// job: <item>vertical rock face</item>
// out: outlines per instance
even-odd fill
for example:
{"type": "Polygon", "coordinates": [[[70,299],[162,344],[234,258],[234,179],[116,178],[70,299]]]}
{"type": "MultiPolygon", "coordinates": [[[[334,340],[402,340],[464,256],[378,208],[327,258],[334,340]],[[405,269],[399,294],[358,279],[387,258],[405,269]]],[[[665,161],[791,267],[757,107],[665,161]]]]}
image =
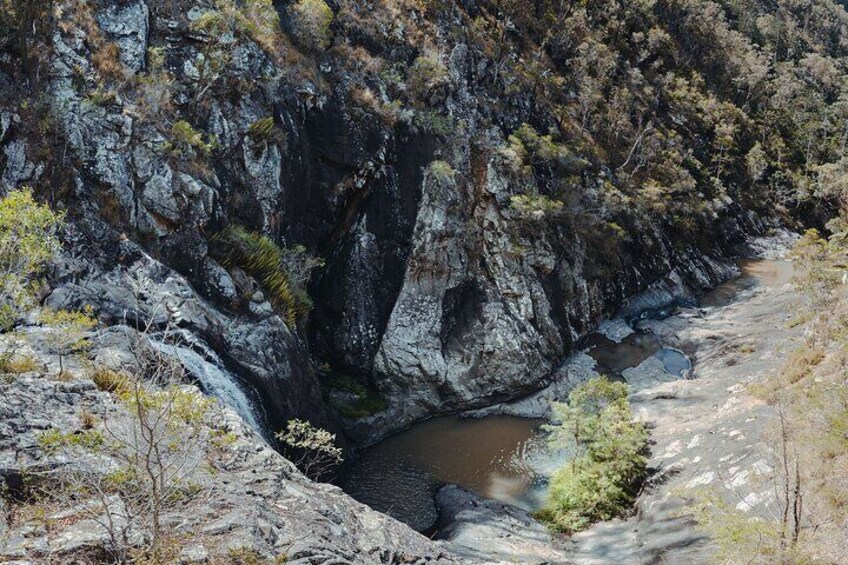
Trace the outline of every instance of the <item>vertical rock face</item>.
{"type": "MultiPolygon", "coordinates": [[[[511,203],[513,196],[551,192],[551,166],[579,180],[581,207],[591,206],[611,174],[604,166],[586,167],[578,158],[562,157],[547,169],[518,175],[503,157],[508,135],[524,122],[535,122],[541,132],[555,123],[530,92],[501,93],[496,64],[478,49],[454,40],[443,43],[444,74],[420,102],[445,113],[414,106],[395,111],[391,120],[366,108],[352,93],[365,77],[336,54],[315,55],[314,67],[300,77],[243,32],[213,37],[192,27],[213,5],[137,1],[119,3],[93,2],[73,12],[74,2],[59,2],[61,10],[92,19],[102,37],[95,41],[74,24],[58,26],[49,33],[45,101],[60,142],[46,158],[16,104],[0,107],[0,176],[5,189],[31,182],[51,187],[47,196],[69,209],[73,235],[48,303],[68,307],[95,304],[104,320],[116,322],[127,316],[167,317],[195,335],[259,395],[273,427],[292,417],[309,418],[333,427],[314,368],[316,359],[378,390],[387,409],[345,424],[356,441],[367,442],[436,413],[479,407],[521,396],[539,388],[569,350],[602,317],[624,306],[628,297],[666,279],[698,288],[709,287],[728,274],[720,259],[728,243],[758,226],[756,219],[731,206],[714,219],[714,240],[705,245],[692,244],[657,218],[635,215],[625,218],[627,237],[614,237],[602,226],[581,225],[582,207],[556,218],[521,214],[511,203]],[[257,283],[238,269],[226,269],[209,253],[209,238],[232,222],[263,233],[285,246],[301,245],[326,261],[308,285],[315,308],[298,328],[287,327],[257,283]],[[97,43],[118,45],[117,71],[122,85],[106,96],[99,87],[108,82],[97,43]],[[213,48],[226,50],[226,70],[211,78],[205,65],[213,48]],[[199,138],[183,131],[189,147],[177,147],[179,121],[191,122],[199,138]],[[252,127],[272,117],[276,135],[258,136],[252,127]],[[161,68],[151,68],[152,48],[162,51],[161,68]],[[149,285],[140,295],[132,288],[137,275],[149,285]]],[[[394,40],[378,50],[395,65],[409,65],[420,53],[394,40]]],[[[393,84],[387,80],[367,86],[382,104],[393,84]]],[[[9,83],[4,88],[13,102],[21,96],[9,83]]],[[[369,36],[353,38],[368,46],[369,36]]]]}
{"type": "Polygon", "coordinates": [[[358,440],[367,441],[432,414],[484,406],[522,396],[540,387],[577,340],[593,329],[598,320],[624,306],[630,296],[654,285],[650,304],[628,305],[635,313],[691,297],[691,289],[708,289],[732,274],[732,267],[721,259],[722,245],[715,246],[716,259],[695,248],[675,247],[648,225],[644,245],[622,250],[616,271],[600,278],[595,272],[596,252],[572,233],[553,231],[539,224],[529,234],[517,229],[512,211],[503,204],[514,189],[490,160],[482,174],[464,170],[451,179],[438,178],[431,170],[425,174],[414,232],[401,288],[382,334],[371,371],[379,390],[389,399],[387,411],[370,420],[358,440]]]}

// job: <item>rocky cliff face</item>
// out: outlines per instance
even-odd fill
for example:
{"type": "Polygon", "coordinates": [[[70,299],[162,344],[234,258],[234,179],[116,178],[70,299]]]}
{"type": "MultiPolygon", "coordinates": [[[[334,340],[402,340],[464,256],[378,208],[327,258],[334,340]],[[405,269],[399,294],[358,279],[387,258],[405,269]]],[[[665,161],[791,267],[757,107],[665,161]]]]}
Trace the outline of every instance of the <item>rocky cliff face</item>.
{"type": "MultiPolygon", "coordinates": [[[[139,323],[176,341],[195,381],[270,435],[292,418],[308,419],[360,447],[435,414],[493,407],[520,397],[535,414],[552,394],[530,395],[554,381],[558,398],[587,371],[561,362],[600,320],[616,312],[631,315],[693,296],[732,274],[727,251],[746,236],[802,213],[821,218],[822,207],[798,201],[818,188],[825,206],[844,169],[844,115],[838,85],[844,66],[848,15],[834,3],[676,1],[628,3],[442,1],[58,0],[0,14],[0,189],[28,186],[67,217],[63,252],[40,295],[47,306],[77,309],[90,304],[107,329],[96,336],[101,347],[139,323]],[[252,234],[253,251],[273,254],[271,277],[261,256],[234,260],[228,233],[252,234]]],[[[263,504],[283,498],[301,506],[321,545],[305,549],[303,561],[337,558],[326,546],[339,535],[341,560],[395,562],[454,559],[434,546],[326,488],[310,485],[246,434],[237,474],[260,468],[263,504]],[[383,533],[378,541],[360,536],[362,523],[383,533]]],[[[49,386],[35,373],[6,387],[19,408],[26,402],[22,382],[46,405],[104,400],[85,382],[49,386]]],[[[281,526],[256,515],[232,514],[220,528],[248,528],[274,550],[281,526]]],[[[32,448],[13,443],[44,422],[20,420],[4,429],[5,452],[32,448]]],[[[34,543],[50,548],[55,542],[39,532],[34,543]]]]}
{"type": "MultiPolygon", "coordinates": [[[[698,289],[712,286],[729,272],[718,260],[728,244],[761,224],[733,206],[713,222],[719,236],[706,244],[680,240],[658,217],[625,216],[627,237],[618,237],[601,223],[582,225],[578,216],[553,221],[542,214],[523,214],[510,203],[531,184],[544,193],[551,173],[515,174],[504,156],[507,132],[526,121],[546,122],[550,117],[530,92],[512,94],[495,105],[497,68],[477,47],[453,39],[442,42],[444,73],[426,93],[445,113],[414,107],[388,119],[361,103],[361,87],[384,98],[393,87],[388,79],[377,83],[356,64],[333,52],[304,63],[291,44],[275,51],[235,23],[220,37],[198,26],[213,5],[135,1],[117,3],[59,3],[62,20],[45,24],[40,72],[21,86],[6,74],[0,136],[4,186],[37,185],[58,206],[67,206],[73,234],[47,303],[72,308],[92,303],[107,324],[129,317],[170,317],[214,352],[261,399],[273,428],[291,417],[306,417],[330,427],[335,417],[325,407],[313,360],[329,362],[331,373],[348,373],[384,398],[386,409],[368,417],[346,420],[351,438],[362,444],[436,413],[479,407],[527,394],[540,386],[581,336],[635,293],[673,274],[698,289]],[[297,328],[286,326],[257,284],[241,270],[225,269],[210,251],[209,238],[232,222],[266,234],[285,245],[302,245],[327,261],[308,286],[316,307],[297,328]],[[256,135],[255,125],[272,116],[274,135],[256,135]],[[150,286],[139,295],[128,281],[141,277],[150,286]],[[37,104],[27,102],[34,88],[43,90],[37,104]],[[192,125],[189,133],[177,129],[177,117],[192,125]]],[[[610,173],[602,167],[562,158],[557,166],[580,179],[580,210],[592,206],[610,173]]],[[[388,61],[410,60],[409,46],[393,44],[381,54],[388,61]]],[[[446,21],[420,25],[432,32],[446,21]]]]}

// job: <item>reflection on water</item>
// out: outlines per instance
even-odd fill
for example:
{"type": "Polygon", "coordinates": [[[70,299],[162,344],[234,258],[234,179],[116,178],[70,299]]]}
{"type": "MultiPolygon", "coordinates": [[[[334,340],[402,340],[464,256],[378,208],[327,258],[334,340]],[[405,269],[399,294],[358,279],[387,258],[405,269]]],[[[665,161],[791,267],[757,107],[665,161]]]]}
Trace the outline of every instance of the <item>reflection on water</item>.
{"type": "Polygon", "coordinates": [[[585,341],[586,352],[597,362],[597,371],[614,380],[620,380],[622,374],[626,369],[636,367],[652,356],[656,356],[663,364],[668,373],[681,377],[691,368],[691,362],[684,354],[677,350],[663,347],[658,337],[654,333],[638,331],[631,334],[618,343],[599,333],[590,334],[585,341]]]}
{"type": "Polygon", "coordinates": [[[656,354],[663,364],[665,369],[669,374],[680,377],[684,377],[687,371],[691,370],[692,365],[690,360],[681,352],[677,350],[668,348],[664,348],[656,354]]]}
{"type": "Polygon", "coordinates": [[[750,259],[739,261],[737,264],[741,272],[740,276],[724,283],[703,297],[701,305],[707,307],[715,307],[726,306],[735,299],[740,292],[759,286],[773,287],[779,287],[791,282],[794,272],[793,264],[788,261],[750,259]]]}
{"type": "Polygon", "coordinates": [[[588,354],[596,361],[599,372],[612,376],[618,376],[626,369],[635,367],[662,349],[659,339],[652,333],[637,332],[627,336],[619,344],[600,333],[593,333],[586,338],[585,345],[588,354]]]}
{"type": "Polygon", "coordinates": [[[346,474],[342,484],[346,492],[377,510],[385,512],[421,531],[430,528],[437,518],[432,496],[442,483],[457,484],[480,495],[529,509],[538,508],[537,492],[532,487],[536,478],[532,462],[532,452],[543,452],[539,431],[541,421],[507,416],[492,416],[483,419],[437,418],[420,424],[387,439],[366,451],[346,474]]]}

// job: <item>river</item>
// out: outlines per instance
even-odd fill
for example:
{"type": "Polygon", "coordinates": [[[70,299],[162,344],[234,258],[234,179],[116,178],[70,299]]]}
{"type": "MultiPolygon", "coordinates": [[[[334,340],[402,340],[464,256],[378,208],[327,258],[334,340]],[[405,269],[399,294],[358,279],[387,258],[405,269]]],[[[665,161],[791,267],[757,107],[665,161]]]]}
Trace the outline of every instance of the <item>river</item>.
{"type": "MultiPolygon", "coordinates": [[[[422,531],[431,529],[438,517],[433,494],[444,483],[457,484],[482,496],[530,510],[538,509],[543,503],[545,486],[550,475],[564,461],[565,455],[548,450],[541,421],[510,416],[491,416],[479,419],[448,416],[429,420],[397,434],[364,451],[343,477],[342,486],[353,497],[422,531]]],[[[671,376],[685,377],[692,367],[688,358],[678,350],[664,347],[657,336],[648,332],[636,331],[618,343],[597,332],[589,336],[580,346],[596,361],[598,371],[620,381],[625,370],[637,366],[651,357],[657,357],[671,376]]],[[[740,276],[723,284],[704,296],[701,307],[716,308],[729,304],[747,290],[760,286],[776,287],[788,283],[792,277],[792,264],[785,261],[743,260],[738,263],[740,276]]]]}

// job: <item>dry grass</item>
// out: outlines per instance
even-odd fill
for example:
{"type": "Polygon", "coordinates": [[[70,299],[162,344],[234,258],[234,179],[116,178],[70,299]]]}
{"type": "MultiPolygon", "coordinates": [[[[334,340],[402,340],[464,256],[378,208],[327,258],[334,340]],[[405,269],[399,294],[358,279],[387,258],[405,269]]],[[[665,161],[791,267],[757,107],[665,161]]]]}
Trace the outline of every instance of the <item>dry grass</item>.
{"type": "Polygon", "coordinates": [[[95,415],[87,409],[84,408],[80,413],[80,423],[83,429],[88,430],[94,429],[97,424],[97,419],[95,415]]]}
{"type": "Polygon", "coordinates": [[[790,355],[782,371],[782,375],[787,384],[794,384],[811,375],[814,368],[822,362],[825,356],[825,351],[819,346],[809,344],[805,343],[793,352],[790,355]]]}
{"type": "Polygon", "coordinates": [[[117,393],[126,392],[129,388],[131,383],[129,377],[121,373],[105,367],[97,366],[88,370],[87,375],[95,384],[101,390],[106,392],[117,393]]]}
{"type": "Polygon", "coordinates": [[[98,71],[101,76],[107,80],[122,81],[126,79],[126,72],[120,60],[120,48],[115,42],[107,41],[101,44],[93,53],[91,59],[92,63],[98,71]]]}
{"type": "Polygon", "coordinates": [[[30,355],[5,355],[0,357],[0,373],[12,375],[15,375],[38,371],[43,368],[42,364],[34,357],[30,355]]]}

